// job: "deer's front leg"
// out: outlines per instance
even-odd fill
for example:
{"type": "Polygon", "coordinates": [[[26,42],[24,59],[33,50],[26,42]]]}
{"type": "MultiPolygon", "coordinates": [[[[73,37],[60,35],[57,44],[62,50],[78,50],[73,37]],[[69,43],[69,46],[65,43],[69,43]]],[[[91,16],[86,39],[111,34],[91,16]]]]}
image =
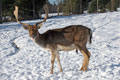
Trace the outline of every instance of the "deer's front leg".
{"type": "Polygon", "coordinates": [[[53,50],[51,53],[51,72],[49,73],[53,74],[54,63],[56,56],[56,55],[53,50]]]}
{"type": "Polygon", "coordinates": [[[59,54],[57,52],[56,56],[58,64],[60,71],[61,73],[63,71],[62,68],[59,57],[59,54]]]}

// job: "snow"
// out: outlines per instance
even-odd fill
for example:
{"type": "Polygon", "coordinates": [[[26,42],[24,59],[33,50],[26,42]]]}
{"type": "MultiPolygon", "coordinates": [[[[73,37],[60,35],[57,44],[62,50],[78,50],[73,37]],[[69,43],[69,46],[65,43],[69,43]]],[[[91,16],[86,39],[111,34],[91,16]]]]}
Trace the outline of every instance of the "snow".
{"type": "MultiPolygon", "coordinates": [[[[87,46],[91,54],[90,62],[88,67],[88,71],[84,72],[80,70],[83,61],[83,57],[79,51],[78,55],[75,51],[75,50],[67,52],[62,51],[59,53],[63,71],[62,73],[60,72],[58,67],[57,62],[55,62],[54,69],[54,74],[50,74],[50,52],[47,51],[43,49],[34,43],[30,38],[28,34],[28,31],[24,30],[22,26],[19,24],[15,22],[11,22],[0,24],[0,80],[120,80],[120,12],[111,12],[113,13],[108,12],[108,13],[93,14],[89,14],[77,15],[73,16],[59,17],[47,19],[47,22],[43,24],[42,28],[38,32],[43,33],[48,30],[51,29],[61,28],[70,25],[77,25],[77,24],[86,26],[92,29],[93,33],[93,35],[92,44],[88,44],[87,46]]],[[[40,21],[41,21],[41,19],[37,20],[25,21],[23,22],[33,24],[40,21]]]]}
{"type": "MultiPolygon", "coordinates": [[[[49,13],[49,15],[47,16],[51,17],[55,17],[56,16],[57,18],[58,13],[49,13]]],[[[64,13],[59,13],[59,16],[62,16],[63,14],[64,13]]],[[[42,14],[42,18],[45,18],[43,17],[47,14],[42,14]]]]}

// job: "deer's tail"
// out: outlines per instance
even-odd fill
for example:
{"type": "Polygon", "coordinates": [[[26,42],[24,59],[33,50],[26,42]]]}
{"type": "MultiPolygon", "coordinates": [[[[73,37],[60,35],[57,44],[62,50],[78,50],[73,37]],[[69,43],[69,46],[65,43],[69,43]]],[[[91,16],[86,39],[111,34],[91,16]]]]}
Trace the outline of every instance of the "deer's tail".
{"type": "Polygon", "coordinates": [[[89,41],[90,45],[92,42],[92,31],[93,30],[89,29],[89,41]]]}

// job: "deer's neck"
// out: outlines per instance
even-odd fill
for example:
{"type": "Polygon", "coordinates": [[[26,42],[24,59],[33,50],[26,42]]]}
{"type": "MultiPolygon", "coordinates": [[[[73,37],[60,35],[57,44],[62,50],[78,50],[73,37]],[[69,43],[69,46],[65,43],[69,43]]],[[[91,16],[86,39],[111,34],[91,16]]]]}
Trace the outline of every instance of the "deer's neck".
{"type": "Polygon", "coordinates": [[[44,47],[45,45],[45,41],[43,35],[39,33],[39,32],[38,30],[36,36],[34,40],[39,46],[44,47]]]}

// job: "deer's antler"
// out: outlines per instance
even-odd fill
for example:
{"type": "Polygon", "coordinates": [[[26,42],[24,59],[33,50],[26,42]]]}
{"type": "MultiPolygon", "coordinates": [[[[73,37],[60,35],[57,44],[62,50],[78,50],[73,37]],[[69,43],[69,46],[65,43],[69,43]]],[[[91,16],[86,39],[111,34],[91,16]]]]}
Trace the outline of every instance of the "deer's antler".
{"type": "Polygon", "coordinates": [[[46,21],[48,17],[48,8],[47,4],[45,5],[44,5],[43,9],[44,9],[46,16],[45,16],[43,21],[39,22],[36,23],[36,24],[39,28],[42,24],[40,23],[46,22],[46,21]]]}
{"type": "Polygon", "coordinates": [[[30,24],[22,23],[20,20],[19,22],[18,15],[18,11],[19,7],[17,6],[15,6],[14,15],[18,23],[23,25],[24,26],[28,26],[30,24]]]}

